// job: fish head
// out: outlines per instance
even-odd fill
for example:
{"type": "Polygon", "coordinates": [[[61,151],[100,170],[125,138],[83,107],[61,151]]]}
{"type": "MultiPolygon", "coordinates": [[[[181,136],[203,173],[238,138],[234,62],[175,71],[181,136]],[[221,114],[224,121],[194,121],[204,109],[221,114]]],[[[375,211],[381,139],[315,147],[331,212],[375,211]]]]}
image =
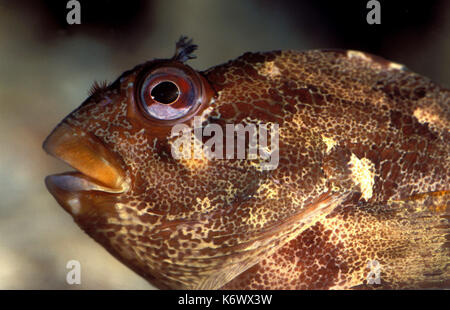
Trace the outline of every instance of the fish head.
{"type": "MultiPolygon", "coordinates": [[[[217,288],[256,262],[259,252],[267,250],[276,234],[289,214],[275,209],[275,197],[269,206],[254,198],[271,190],[267,183],[270,178],[270,171],[261,168],[262,159],[246,160],[236,158],[237,148],[232,151],[229,159],[215,160],[201,147],[207,138],[196,135],[196,130],[212,123],[226,136],[226,125],[237,122],[234,97],[218,98],[216,89],[224,89],[220,76],[236,68],[227,65],[208,72],[197,72],[182,61],[186,54],[172,58],[152,60],[122,74],[114,83],[95,88],[89,98],[63,120],[46,139],[43,147],[51,155],[73,167],[76,171],[48,176],[46,182],[47,189],[83,230],[122,262],[160,288],[217,288]],[[181,133],[190,133],[187,141],[193,142],[192,150],[184,144],[176,144],[181,133]],[[195,148],[196,142],[201,148],[195,148]]],[[[258,111],[250,112],[241,107],[238,121],[264,122],[274,124],[273,120],[261,118],[258,111]]]]}

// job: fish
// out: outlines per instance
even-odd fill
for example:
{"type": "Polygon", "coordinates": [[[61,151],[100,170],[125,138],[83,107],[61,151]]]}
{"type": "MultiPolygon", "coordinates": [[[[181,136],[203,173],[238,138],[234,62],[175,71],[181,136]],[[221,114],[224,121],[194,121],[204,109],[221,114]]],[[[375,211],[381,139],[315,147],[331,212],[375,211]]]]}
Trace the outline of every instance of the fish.
{"type": "Polygon", "coordinates": [[[121,262],[159,289],[388,289],[450,288],[449,216],[450,194],[450,91],[401,65],[365,52],[349,50],[327,50],[248,52],[237,58],[203,71],[198,71],[187,65],[197,47],[187,37],[180,37],[173,58],[150,60],[123,73],[112,83],[95,83],[86,101],[61,121],[45,140],[43,146],[47,153],[71,166],[75,171],[51,175],[44,179],[48,190],[81,229],[121,262]],[[239,126],[249,131],[228,131],[239,126]]]}

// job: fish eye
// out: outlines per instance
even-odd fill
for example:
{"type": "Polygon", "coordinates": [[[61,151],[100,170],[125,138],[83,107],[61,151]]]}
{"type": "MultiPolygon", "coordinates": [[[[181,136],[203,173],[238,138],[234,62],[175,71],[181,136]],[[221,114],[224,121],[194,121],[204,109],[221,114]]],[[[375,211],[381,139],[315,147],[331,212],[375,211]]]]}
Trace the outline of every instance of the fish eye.
{"type": "Polygon", "coordinates": [[[159,121],[165,121],[178,120],[193,114],[200,107],[202,100],[202,82],[195,71],[186,66],[166,64],[168,65],[162,65],[146,72],[138,79],[137,86],[139,106],[147,118],[159,121]]]}

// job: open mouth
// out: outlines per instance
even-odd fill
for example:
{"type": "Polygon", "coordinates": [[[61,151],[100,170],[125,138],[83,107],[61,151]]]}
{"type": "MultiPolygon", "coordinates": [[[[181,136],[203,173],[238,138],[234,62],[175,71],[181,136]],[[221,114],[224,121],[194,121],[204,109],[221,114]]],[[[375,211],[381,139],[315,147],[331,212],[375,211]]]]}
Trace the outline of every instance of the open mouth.
{"type": "Polygon", "coordinates": [[[76,171],[69,172],[47,176],[45,181],[47,187],[50,192],[63,207],[72,214],[79,213],[82,206],[82,199],[86,200],[87,196],[96,192],[92,197],[102,193],[116,194],[124,192],[128,189],[125,174],[116,156],[112,153],[96,138],[66,124],[62,123],[48,136],[43,145],[44,150],[51,155],[63,161],[76,170],[76,171]]]}

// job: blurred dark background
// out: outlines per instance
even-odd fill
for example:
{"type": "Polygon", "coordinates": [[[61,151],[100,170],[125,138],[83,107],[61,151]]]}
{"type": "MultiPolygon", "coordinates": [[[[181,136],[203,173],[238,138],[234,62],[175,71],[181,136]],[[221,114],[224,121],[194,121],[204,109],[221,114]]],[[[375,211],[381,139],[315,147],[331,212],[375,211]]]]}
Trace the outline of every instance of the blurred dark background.
{"type": "Polygon", "coordinates": [[[67,1],[2,1],[0,3],[0,267],[0,289],[55,289],[120,288],[147,289],[152,287],[112,258],[103,249],[81,232],[47,192],[43,182],[45,175],[68,169],[42,152],[41,144],[45,137],[60,120],[84,100],[93,81],[113,80],[124,71],[151,58],[172,57],[175,42],[181,34],[191,36],[198,45],[197,58],[189,64],[200,71],[237,57],[247,51],[262,51],[280,49],[298,49],[337,48],[367,51],[405,65],[411,69],[445,86],[450,87],[450,1],[381,1],[381,25],[368,25],[365,18],[368,12],[366,0],[344,1],[274,1],[266,0],[240,1],[176,0],[130,1],[81,0],[81,25],[67,25],[67,1]],[[71,286],[65,283],[66,262],[72,259],[80,260],[82,267],[82,284],[71,286]]]}

